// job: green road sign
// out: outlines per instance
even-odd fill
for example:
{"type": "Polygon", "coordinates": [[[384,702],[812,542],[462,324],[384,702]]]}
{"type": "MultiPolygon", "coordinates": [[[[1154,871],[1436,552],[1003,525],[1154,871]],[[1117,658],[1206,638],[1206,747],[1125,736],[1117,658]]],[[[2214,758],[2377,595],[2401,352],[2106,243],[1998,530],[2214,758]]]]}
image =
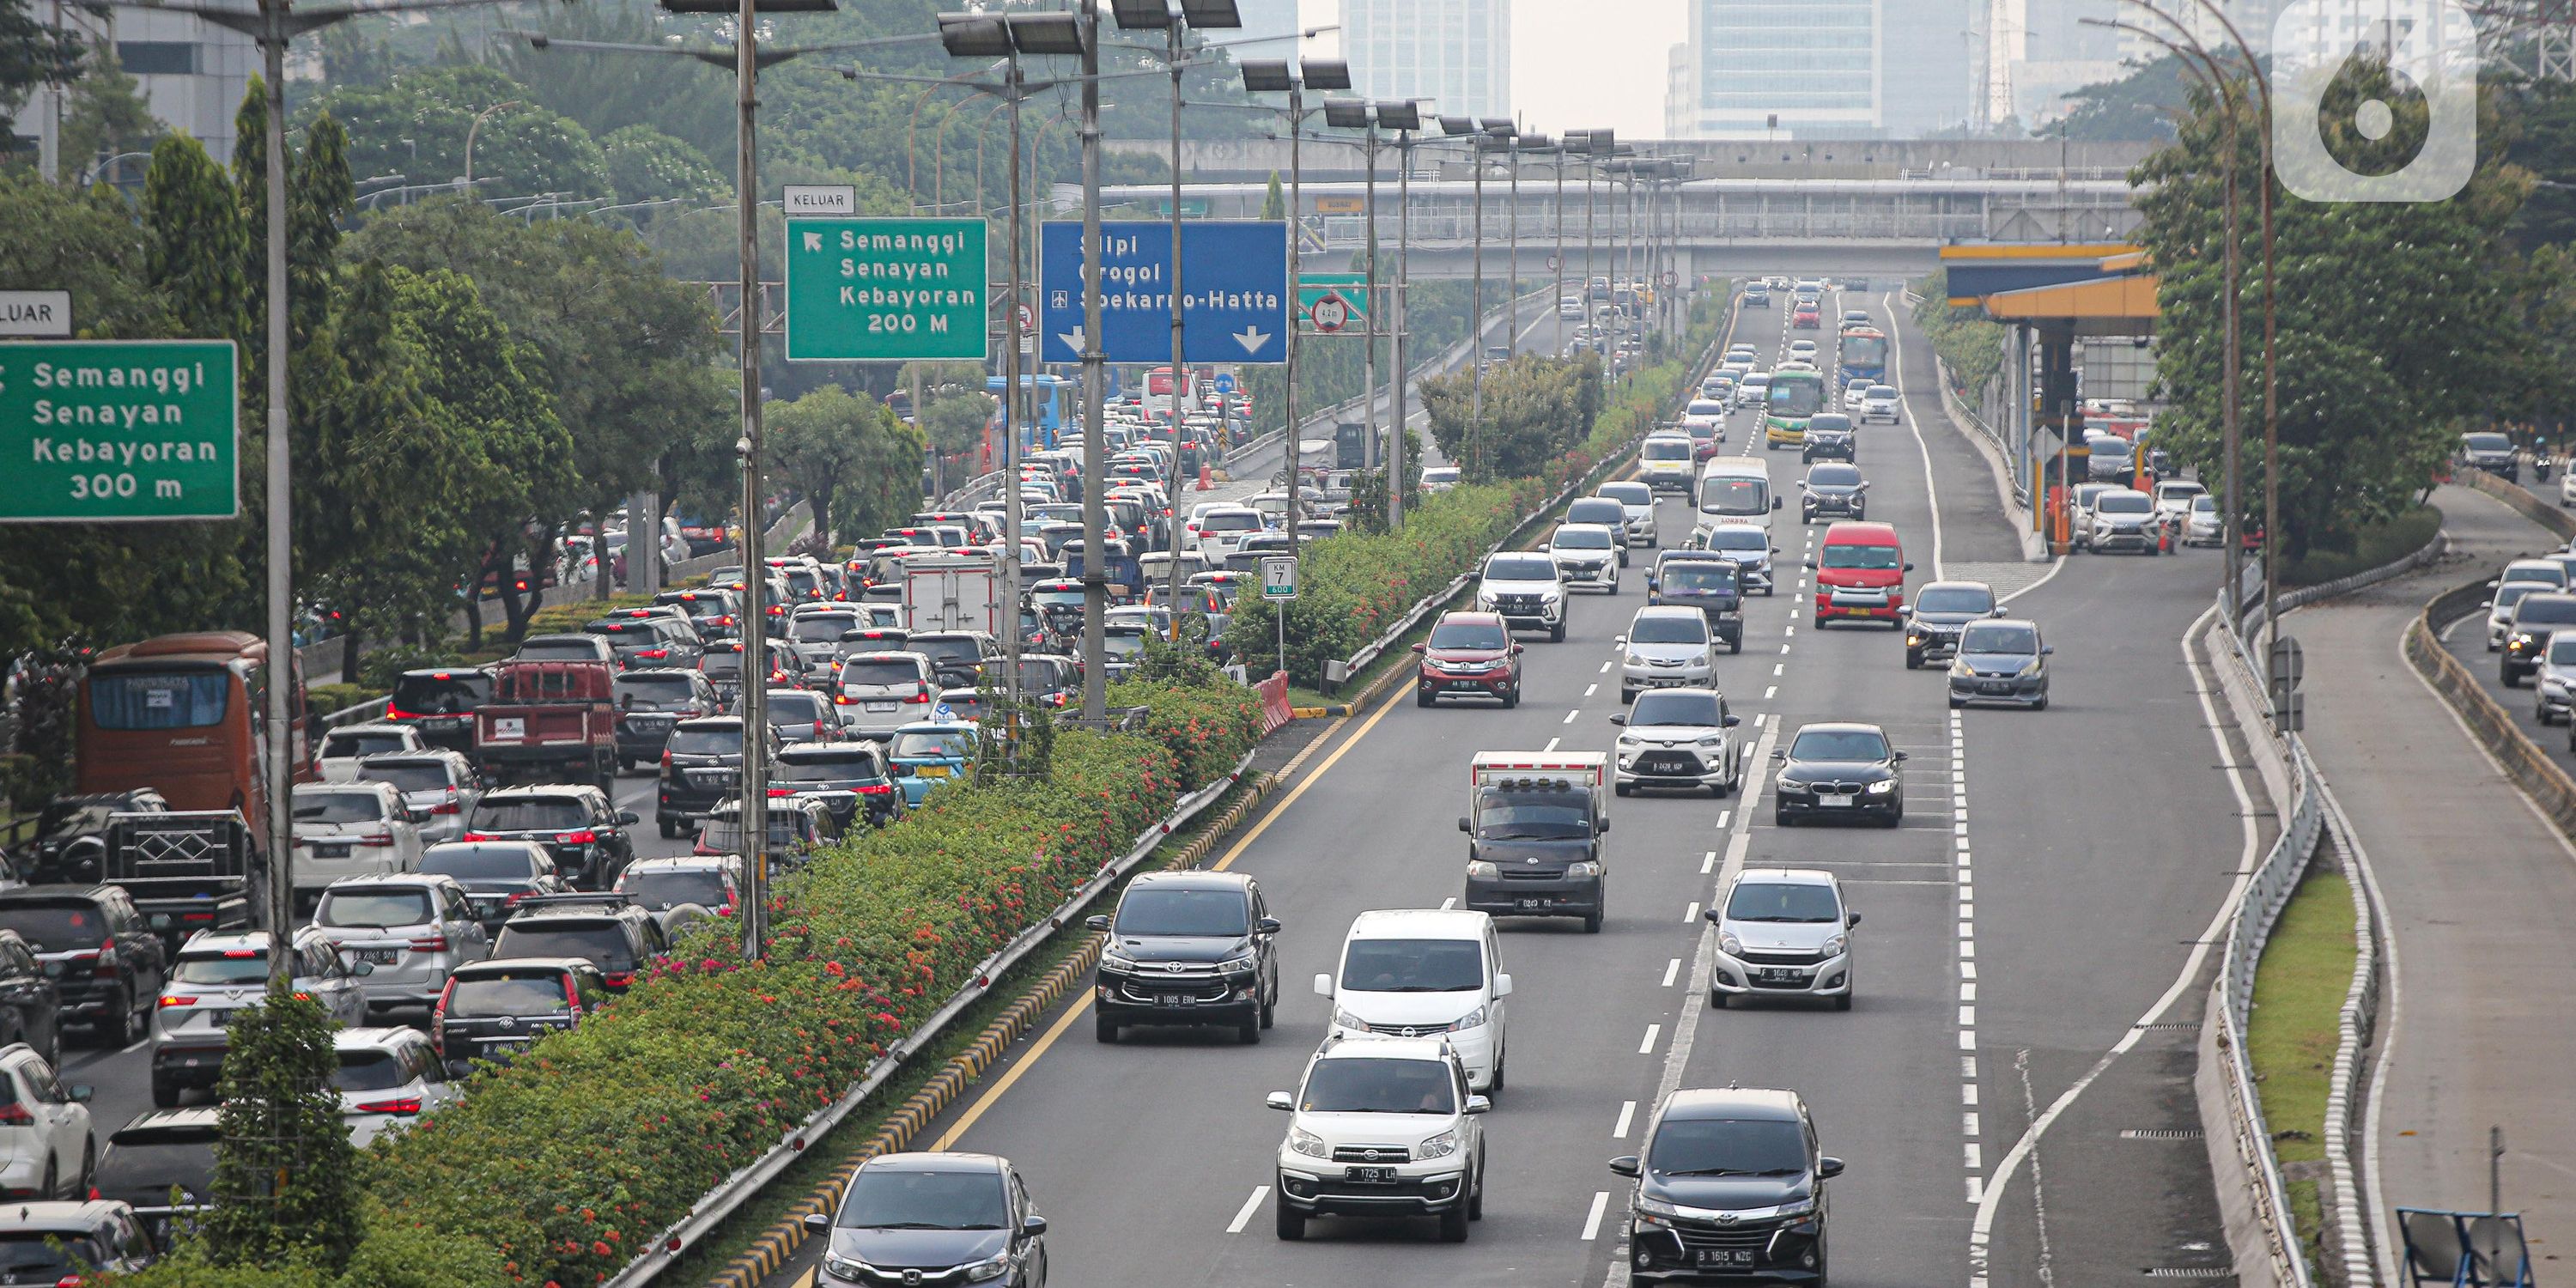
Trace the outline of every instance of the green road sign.
{"type": "Polygon", "coordinates": [[[236,345],[223,340],[93,341],[0,342],[0,522],[95,522],[227,519],[239,516],[238,449],[239,400],[236,345]]]}
{"type": "Polygon", "coordinates": [[[982,361],[987,357],[988,303],[987,228],[981,219],[931,218],[813,218],[787,220],[785,351],[791,361],[982,361]]]}
{"type": "Polygon", "coordinates": [[[1323,273],[1301,272],[1298,276],[1298,320],[1300,324],[1311,328],[1313,324],[1312,307],[1328,293],[1338,293],[1347,304],[1349,321],[1356,322],[1366,318],[1367,276],[1363,273],[1323,273]]]}

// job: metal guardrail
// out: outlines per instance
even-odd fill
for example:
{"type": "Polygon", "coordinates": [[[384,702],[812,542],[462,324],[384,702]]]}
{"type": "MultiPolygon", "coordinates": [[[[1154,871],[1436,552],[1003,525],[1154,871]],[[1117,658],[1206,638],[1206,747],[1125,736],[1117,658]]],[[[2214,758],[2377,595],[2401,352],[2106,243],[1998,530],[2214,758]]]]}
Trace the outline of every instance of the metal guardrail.
{"type": "Polygon", "coordinates": [[[966,984],[869,1067],[859,1082],[782,1138],[781,1142],[701,1197],[686,1216],[644,1244],[648,1250],[606,1281],[607,1288],[629,1288],[650,1283],[802,1156],[809,1145],[829,1132],[989,991],[990,985],[1055,933],[1069,925],[1077,912],[1159,847],[1170,834],[1219,799],[1249,767],[1254,754],[1247,752],[1224,778],[1176,801],[1173,812],[1146,830],[1126,854],[1105,866],[1057,907],[1031,923],[973,969],[966,984]]]}

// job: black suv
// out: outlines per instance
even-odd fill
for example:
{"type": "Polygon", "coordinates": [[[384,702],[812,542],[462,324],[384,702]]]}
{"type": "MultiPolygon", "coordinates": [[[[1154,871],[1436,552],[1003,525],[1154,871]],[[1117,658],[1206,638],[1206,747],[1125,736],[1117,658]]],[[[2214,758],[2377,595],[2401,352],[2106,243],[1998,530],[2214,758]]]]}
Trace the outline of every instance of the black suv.
{"type": "Polygon", "coordinates": [[[1282,925],[1268,914],[1259,886],[1247,875],[1226,872],[1182,871],[1144,874],[1127,885],[1114,915],[1088,917],[1087,928],[1108,933],[1096,972],[1096,1038],[1103,1043],[1117,1042],[1122,1025],[1232,1026],[1243,1043],[1258,1043],[1261,1030],[1271,1027],[1279,989],[1275,939],[1282,925]]]}
{"type": "Polygon", "coordinates": [[[606,794],[594,786],[555,785],[508,788],[487,793],[475,808],[462,841],[525,840],[545,845],[562,875],[577,885],[598,889],[609,887],[634,856],[633,839],[625,828],[639,821],[634,812],[618,810],[606,794]]]}
{"type": "Polygon", "coordinates": [[[463,1073],[474,1059],[501,1060],[547,1033],[570,1028],[607,1002],[609,991],[603,972],[589,960],[565,956],[527,956],[505,959],[496,958],[455,968],[434,1010],[429,1030],[435,1048],[452,1073],[463,1073]]]}
{"type": "Polygon", "coordinates": [[[193,1213],[212,1199],[215,1145],[219,1137],[220,1106],[145,1110],[113,1133],[99,1158],[93,1184],[99,1198],[131,1204],[137,1217],[158,1243],[166,1244],[174,1219],[193,1213]]]}
{"type": "Polygon", "coordinates": [[[1852,421],[1848,414],[1819,412],[1811,416],[1802,441],[1802,463],[1812,463],[1819,460],[1837,460],[1849,463],[1857,463],[1857,443],[1852,421]]]}
{"type": "Polygon", "coordinates": [[[932,661],[938,682],[945,686],[974,687],[985,667],[1001,659],[1002,651],[992,635],[974,631],[942,631],[915,634],[907,641],[906,650],[924,654],[932,661]]]}
{"type": "Polygon", "coordinates": [[[494,941],[489,959],[577,957],[597,967],[611,992],[623,991],[653,959],[670,947],[661,922],[649,911],[623,893],[534,896],[521,901],[494,941]]]}
{"type": "MultiPolygon", "coordinates": [[[[740,716],[715,716],[684,720],[673,728],[662,756],[657,791],[657,824],[662,838],[673,840],[691,829],[694,820],[707,816],[721,803],[736,796],[740,789],[743,755],[744,724],[740,716]]],[[[773,761],[781,746],[773,728],[763,727],[773,761]]]]}
{"type": "Polygon", "coordinates": [[[617,750],[620,771],[631,771],[640,763],[657,762],[677,721],[720,714],[722,704],[707,678],[690,669],[638,669],[618,675],[613,682],[618,713],[617,750]]]}
{"type": "Polygon", "coordinates": [[[773,795],[782,791],[817,798],[831,813],[839,830],[846,831],[863,815],[867,823],[882,827],[901,817],[905,809],[904,797],[889,775],[882,748],[870,741],[858,740],[834,743],[807,743],[783,749],[772,763],[770,784],[773,795]]]}
{"type": "Polygon", "coordinates": [[[67,1023],[87,1026],[98,1043],[121,1048],[142,1037],[168,975],[168,950],[121,886],[46,885],[0,892],[0,927],[14,933],[36,957],[59,996],[60,1018],[67,1023]]]}
{"type": "Polygon", "coordinates": [[[615,664],[621,671],[694,666],[705,645],[691,624],[681,616],[645,617],[620,616],[595,621],[584,627],[585,632],[608,641],[615,656],[615,664]]]}
{"type": "Polygon", "coordinates": [[[1828,1180],[1843,1172],[1842,1160],[1821,1154],[1807,1106],[1793,1091],[1730,1087],[1677,1090],[1656,1112],[1648,1129],[1646,1153],[1609,1160],[1613,1173],[1638,1179],[1630,1205],[1632,1279],[1649,1282],[1758,1279],[1763,1282],[1822,1285],[1827,1279],[1828,1180]]]}
{"type": "Polygon", "coordinates": [[[147,788],[133,791],[59,796],[48,802],[41,811],[34,836],[12,856],[22,877],[31,882],[92,881],[99,879],[110,815],[118,813],[168,812],[171,806],[159,792],[147,788]]]}
{"type": "Polygon", "coordinates": [[[473,710],[491,698],[495,682],[493,673],[483,669],[438,667],[406,671],[396,680],[384,718],[386,722],[410,725],[426,744],[472,756],[475,750],[473,710]]]}
{"type": "Polygon", "coordinates": [[[47,967],[39,962],[28,943],[15,931],[0,930],[0,1046],[23,1043],[45,1056],[48,1066],[60,1068],[61,1028],[62,1014],[56,991],[47,978],[47,967]]]}

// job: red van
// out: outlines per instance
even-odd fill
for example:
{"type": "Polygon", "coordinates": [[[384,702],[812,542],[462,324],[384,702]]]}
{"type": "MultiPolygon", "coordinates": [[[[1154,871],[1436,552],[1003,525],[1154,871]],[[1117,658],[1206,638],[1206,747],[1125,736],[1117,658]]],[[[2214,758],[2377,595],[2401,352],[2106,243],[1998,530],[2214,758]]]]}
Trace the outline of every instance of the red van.
{"type": "Polygon", "coordinates": [[[1833,620],[1876,620],[1901,630],[1905,575],[1913,566],[1904,560],[1898,535],[1892,525],[1875,522],[1842,521],[1832,524],[1826,531],[1818,557],[1806,565],[1817,573],[1811,620],[1817,627],[1833,620]]]}

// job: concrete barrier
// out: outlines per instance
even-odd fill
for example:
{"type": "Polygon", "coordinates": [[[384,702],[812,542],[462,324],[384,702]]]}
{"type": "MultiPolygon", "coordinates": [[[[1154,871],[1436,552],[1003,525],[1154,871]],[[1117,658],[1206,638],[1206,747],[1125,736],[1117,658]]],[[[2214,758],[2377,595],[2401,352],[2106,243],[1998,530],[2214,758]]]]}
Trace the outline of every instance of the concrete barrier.
{"type": "Polygon", "coordinates": [[[2527,491],[2483,470],[2462,467],[2451,481],[2489,494],[2564,540],[2576,540],[2576,514],[2544,502],[2527,491]]]}
{"type": "Polygon", "coordinates": [[[2410,664],[2447,701],[2480,745],[2488,751],[2561,833],[2576,840],[2576,781],[2517,727],[2508,713],[2482,689],[2461,663],[2442,647],[2437,635],[2440,627],[2483,607],[2491,594],[2484,577],[2435,597],[2406,629],[2402,648],[2410,664]]]}

